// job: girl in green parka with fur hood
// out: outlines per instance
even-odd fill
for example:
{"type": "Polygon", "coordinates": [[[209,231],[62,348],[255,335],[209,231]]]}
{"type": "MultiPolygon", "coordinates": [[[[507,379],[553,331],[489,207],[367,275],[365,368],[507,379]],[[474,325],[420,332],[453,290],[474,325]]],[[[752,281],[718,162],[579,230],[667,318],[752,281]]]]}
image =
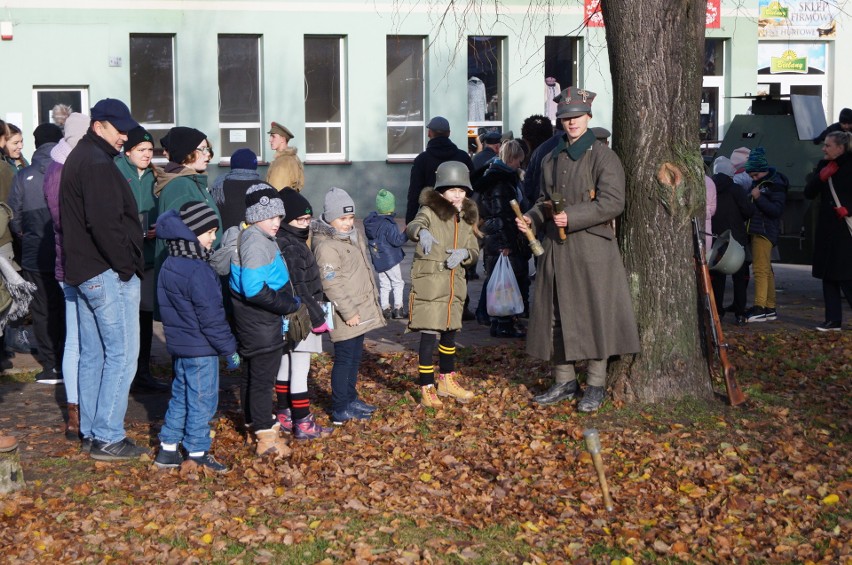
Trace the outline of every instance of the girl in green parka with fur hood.
{"type": "Polygon", "coordinates": [[[438,396],[452,397],[462,402],[469,400],[475,395],[457,384],[455,366],[455,332],[462,327],[462,313],[467,290],[464,268],[476,264],[479,251],[477,240],[478,209],[476,205],[469,197],[472,193],[467,166],[462,162],[449,161],[440,165],[436,172],[436,186],[421,193],[420,200],[421,208],[406,229],[408,237],[418,243],[411,268],[411,290],[409,300],[409,331],[421,331],[418,372],[421,391],[421,404],[426,407],[440,408],[442,404],[438,396]],[[435,341],[439,335],[439,373],[435,376],[433,360],[435,341]]]}

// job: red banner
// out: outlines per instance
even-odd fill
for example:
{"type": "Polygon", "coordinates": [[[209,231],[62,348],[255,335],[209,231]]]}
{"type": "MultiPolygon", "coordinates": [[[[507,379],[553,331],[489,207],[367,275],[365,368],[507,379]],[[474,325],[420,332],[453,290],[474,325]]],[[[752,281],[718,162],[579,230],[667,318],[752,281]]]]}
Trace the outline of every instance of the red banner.
{"type": "Polygon", "coordinates": [[[604,27],[604,22],[600,4],[602,0],[584,0],[584,23],[589,27],[604,27]]]}
{"type": "MultiPolygon", "coordinates": [[[[604,23],[601,8],[601,0],[584,0],[584,23],[589,27],[604,27],[604,23]]],[[[707,0],[706,6],[705,25],[706,28],[721,28],[721,0],[707,0]]]]}
{"type": "Polygon", "coordinates": [[[706,9],[706,28],[721,28],[721,0],[707,0],[706,9]]]}

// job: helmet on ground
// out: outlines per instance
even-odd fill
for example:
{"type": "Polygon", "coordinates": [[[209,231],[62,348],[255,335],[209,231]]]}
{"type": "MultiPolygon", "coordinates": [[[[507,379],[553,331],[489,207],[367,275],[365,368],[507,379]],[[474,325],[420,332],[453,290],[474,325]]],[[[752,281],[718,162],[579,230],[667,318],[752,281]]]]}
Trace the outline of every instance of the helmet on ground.
{"type": "Polygon", "coordinates": [[[733,275],[742,267],[745,257],[745,252],[743,246],[738,242],[732,238],[730,230],[725,230],[716,240],[713,244],[707,257],[707,262],[710,269],[716,271],[729,275],[733,275]]]}

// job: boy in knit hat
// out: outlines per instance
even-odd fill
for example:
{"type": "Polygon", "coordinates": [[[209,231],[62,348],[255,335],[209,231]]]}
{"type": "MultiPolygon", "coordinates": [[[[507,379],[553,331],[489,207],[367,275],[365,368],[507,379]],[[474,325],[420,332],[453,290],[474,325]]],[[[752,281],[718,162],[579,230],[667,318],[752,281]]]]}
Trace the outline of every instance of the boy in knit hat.
{"type": "Polygon", "coordinates": [[[404,257],[402,247],[408,240],[406,233],[398,228],[394,219],[395,213],[395,196],[389,191],[381,188],[376,197],[376,211],[370,213],[363,221],[373,266],[378,275],[380,304],[385,318],[401,319],[405,317],[403,309],[403,296],[404,284],[400,265],[404,257]],[[391,310],[390,301],[391,290],[393,292],[394,306],[391,310]]]}
{"type": "Polygon", "coordinates": [[[323,216],[312,223],[312,245],[326,297],[334,304],[335,310],[333,328],[329,334],[334,345],[334,363],[331,376],[332,398],[332,423],[339,426],[352,419],[369,419],[376,408],[358,398],[356,386],[365,335],[370,330],[384,326],[386,322],[380,309],[375,281],[363,237],[355,229],[355,205],[348,193],[341,188],[332,187],[325,196],[323,216]]]}
{"type": "Polygon", "coordinates": [[[221,287],[217,274],[208,263],[219,222],[215,212],[203,202],[194,201],[183,204],[179,211],[169,210],[158,218],[156,226],[157,237],[166,241],[168,256],[161,267],[157,288],[159,304],[168,350],[172,356],[175,378],[172,384],[172,395],[160,434],[161,448],[154,462],[158,468],[176,468],[185,461],[177,445],[182,444],[190,460],[215,472],[226,473],[228,468],[214,459],[209,451],[212,441],[209,423],[215,414],[218,404],[219,378],[218,355],[226,356],[228,370],[234,370],[240,365],[240,358],[236,351],[236,342],[227,322],[221,299],[221,287]]]}
{"type": "Polygon", "coordinates": [[[747,232],[750,238],[754,284],[754,306],[746,312],[747,323],[772,321],[777,319],[774,273],[771,266],[772,249],[777,243],[781,228],[781,217],[784,211],[787,191],[789,183],[786,177],[768,164],[767,158],[763,146],[752,149],[745,164],[745,170],[752,179],[751,197],[755,210],[747,225],[747,232]]]}
{"type": "MultiPolygon", "coordinates": [[[[247,189],[245,200],[245,221],[248,226],[243,231],[236,227],[230,228],[225,234],[222,245],[225,249],[235,245],[235,252],[230,255],[230,288],[240,354],[245,358],[247,370],[243,372],[241,382],[241,401],[247,426],[251,427],[257,439],[256,454],[260,456],[270,454],[280,457],[289,455],[289,449],[279,434],[280,424],[273,414],[272,393],[286,343],[282,335],[282,317],[292,314],[303,320],[308,318],[307,309],[298,296],[294,296],[289,272],[282,258],[275,238],[286,210],[277,190],[267,183],[261,181],[247,189]]],[[[291,318],[290,324],[297,323],[291,318]]]]}

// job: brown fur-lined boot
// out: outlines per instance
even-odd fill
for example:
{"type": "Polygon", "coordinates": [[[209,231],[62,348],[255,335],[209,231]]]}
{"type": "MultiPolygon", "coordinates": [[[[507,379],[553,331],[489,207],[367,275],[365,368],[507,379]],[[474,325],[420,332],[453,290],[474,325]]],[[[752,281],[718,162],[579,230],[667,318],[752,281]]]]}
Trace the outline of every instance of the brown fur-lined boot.
{"type": "Polygon", "coordinates": [[[79,441],[80,428],[79,411],[79,405],[68,403],[67,408],[68,418],[65,429],[64,434],[66,438],[71,441],[79,441]]]}

